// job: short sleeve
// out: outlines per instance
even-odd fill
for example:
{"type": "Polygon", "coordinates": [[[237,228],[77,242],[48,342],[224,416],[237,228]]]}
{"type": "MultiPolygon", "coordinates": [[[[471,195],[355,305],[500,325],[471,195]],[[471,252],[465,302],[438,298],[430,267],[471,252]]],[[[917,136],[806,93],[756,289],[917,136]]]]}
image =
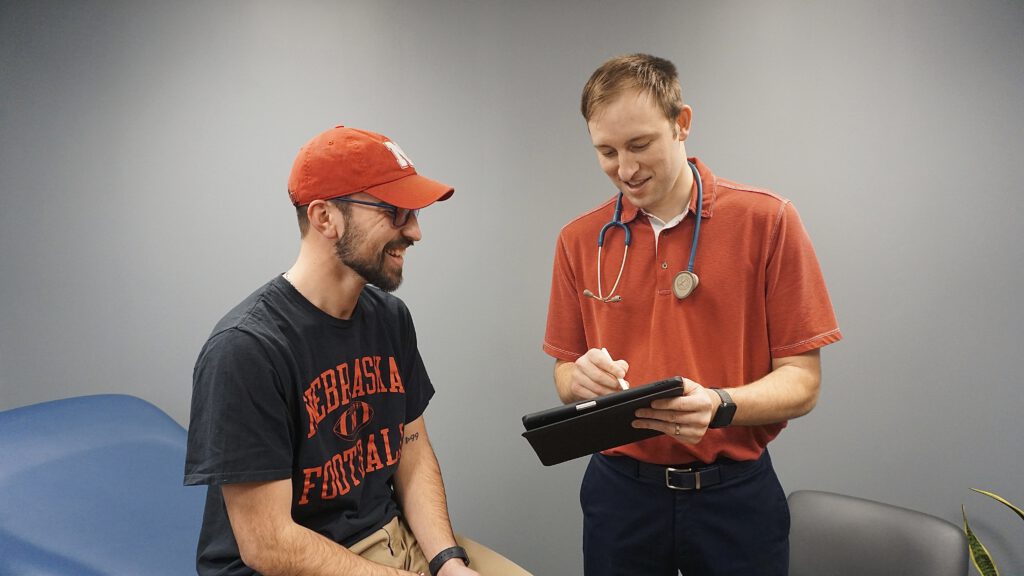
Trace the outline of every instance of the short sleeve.
{"type": "Polygon", "coordinates": [[[290,478],[292,474],[292,447],[294,431],[289,416],[289,409],[280,379],[259,339],[243,330],[232,328],[212,336],[199,355],[193,374],[193,389],[185,471],[185,485],[265,481],[290,478]]]}
{"type": "Polygon", "coordinates": [[[566,361],[574,361],[587,350],[586,334],[574,276],[570,262],[563,232],[559,237],[555,252],[546,329],[543,346],[544,352],[555,358],[566,361]]]}
{"type": "Polygon", "coordinates": [[[797,355],[838,341],[841,337],[830,298],[813,246],[796,210],[791,203],[786,202],[779,215],[767,264],[766,285],[767,316],[771,355],[775,358],[797,355]]]}
{"type": "Polygon", "coordinates": [[[406,423],[410,423],[423,415],[435,391],[418,348],[417,338],[414,323],[410,312],[404,304],[399,301],[399,319],[401,331],[402,352],[401,356],[403,360],[400,369],[403,379],[409,384],[406,388],[406,423]]]}

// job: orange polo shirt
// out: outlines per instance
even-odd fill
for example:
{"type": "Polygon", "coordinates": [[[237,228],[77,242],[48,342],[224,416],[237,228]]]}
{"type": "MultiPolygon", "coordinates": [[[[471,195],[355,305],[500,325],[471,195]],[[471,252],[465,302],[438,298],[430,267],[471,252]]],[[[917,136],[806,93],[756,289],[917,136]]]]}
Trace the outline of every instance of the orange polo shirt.
{"type": "MultiPolygon", "coordinates": [[[[700,285],[684,301],[676,298],[671,289],[674,276],[688,265],[698,200],[694,185],[688,214],[680,224],[662,231],[656,248],[653,230],[646,215],[624,198],[622,220],[631,229],[632,241],[617,293],[623,300],[608,304],[582,295],[585,288],[597,293],[597,238],[602,227],[613,218],[616,196],[562,228],[556,247],[544,351],[559,360],[574,361],[591,348],[606,347],[614,359],[625,359],[630,367],[626,379],[636,386],[679,374],[707,387],[730,388],[753,382],[770,372],[772,359],[800,354],[842,339],[813,246],[791,201],[767,191],[717,178],[703,162],[693,158],[703,181],[702,219],[694,270],[700,285]]],[[[709,430],[701,442],[690,447],[663,435],[606,451],[609,455],[626,455],[650,463],[675,464],[697,461],[709,463],[722,456],[737,460],[754,460],[785,426],[785,422],[771,425],[730,427],[709,430]]],[[[625,235],[620,228],[609,228],[603,248],[602,285],[607,297],[622,262],[625,235]]]]}

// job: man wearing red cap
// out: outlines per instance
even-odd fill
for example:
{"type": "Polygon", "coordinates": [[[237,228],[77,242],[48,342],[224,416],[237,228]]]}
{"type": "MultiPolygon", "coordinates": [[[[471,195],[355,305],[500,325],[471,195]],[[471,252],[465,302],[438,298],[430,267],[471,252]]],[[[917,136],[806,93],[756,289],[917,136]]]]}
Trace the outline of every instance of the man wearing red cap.
{"type": "Polygon", "coordinates": [[[400,286],[405,251],[422,237],[417,218],[419,210],[453,195],[453,188],[419,175],[401,147],[379,134],[339,126],[314,138],[299,151],[289,181],[289,196],[296,207],[302,239],[299,255],[293,266],[250,295],[219,322],[201,352],[195,366],[185,483],[210,485],[197,556],[198,574],[407,575],[430,573],[435,576],[528,574],[503,556],[452,532],[440,469],[427,435],[423,414],[434,390],[419,354],[411,315],[402,301],[388,293],[400,286]]]}

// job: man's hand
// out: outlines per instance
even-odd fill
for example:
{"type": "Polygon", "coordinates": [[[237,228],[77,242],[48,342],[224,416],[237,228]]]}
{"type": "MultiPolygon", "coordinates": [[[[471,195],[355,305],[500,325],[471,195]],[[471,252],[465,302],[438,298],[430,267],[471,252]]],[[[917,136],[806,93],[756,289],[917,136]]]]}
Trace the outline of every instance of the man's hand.
{"type": "Polygon", "coordinates": [[[581,400],[586,400],[620,391],[619,378],[625,378],[630,365],[624,360],[613,360],[604,349],[592,348],[574,362],[559,361],[556,365],[555,378],[560,397],[565,403],[581,400]]]}
{"type": "Polygon", "coordinates": [[[480,576],[476,571],[465,565],[461,559],[457,558],[454,558],[444,563],[438,572],[438,576],[480,576]]]}
{"type": "Polygon", "coordinates": [[[714,392],[689,379],[683,378],[683,395],[678,397],[654,400],[649,408],[638,409],[635,413],[637,420],[633,420],[632,427],[657,430],[682,443],[696,444],[704,437],[713,416],[721,402],[721,398],[714,392]]]}

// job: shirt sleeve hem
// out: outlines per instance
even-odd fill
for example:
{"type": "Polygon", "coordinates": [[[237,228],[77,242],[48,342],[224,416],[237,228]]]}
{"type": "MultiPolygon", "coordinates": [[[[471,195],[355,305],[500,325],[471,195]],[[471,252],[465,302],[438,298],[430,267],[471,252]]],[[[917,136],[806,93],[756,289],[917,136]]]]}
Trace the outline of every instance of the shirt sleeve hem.
{"type": "Polygon", "coordinates": [[[544,342],[542,348],[545,353],[557,359],[569,362],[573,362],[583,354],[581,353],[569,351],[555,346],[547,342],[544,342]]]}
{"type": "Polygon", "coordinates": [[[832,330],[815,336],[794,344],[772,348],[771,353],[773,358],[793,356],[824,347],[825,346],[837,342],[843,338],[840,329],[836,328],[832,330]]]}
{"type": "Polygon", "coordinates": [[[189,474],[184,477],[184,485],[188,486],[195,485],[216,485],[249,482],[258,482],[288,479],[292,478],[292,471],[289,469],[280,469],[276,470],[255,471],[232,473],[189,474]]]}

